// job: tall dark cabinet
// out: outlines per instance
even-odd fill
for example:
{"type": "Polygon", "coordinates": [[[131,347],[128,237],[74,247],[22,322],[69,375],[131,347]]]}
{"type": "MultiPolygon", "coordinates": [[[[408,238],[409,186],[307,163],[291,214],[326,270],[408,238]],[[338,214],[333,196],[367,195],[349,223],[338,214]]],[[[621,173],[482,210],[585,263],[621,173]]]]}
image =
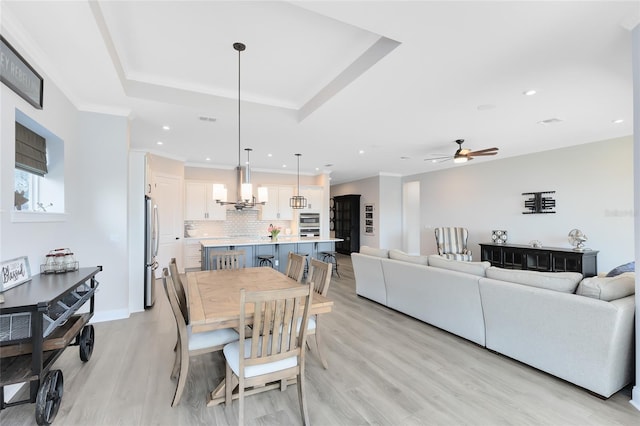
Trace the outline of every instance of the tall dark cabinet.
{"type": "Polygon", "coordinates": [[[347,254],[354,252],[358,252],[360,247],[360,194],[356,195],[344,195],[334,197],[335,219],[334,230],[335,228],[335,237],[344,240],[335,243],[335,248],[338,253],[347,254]]]}

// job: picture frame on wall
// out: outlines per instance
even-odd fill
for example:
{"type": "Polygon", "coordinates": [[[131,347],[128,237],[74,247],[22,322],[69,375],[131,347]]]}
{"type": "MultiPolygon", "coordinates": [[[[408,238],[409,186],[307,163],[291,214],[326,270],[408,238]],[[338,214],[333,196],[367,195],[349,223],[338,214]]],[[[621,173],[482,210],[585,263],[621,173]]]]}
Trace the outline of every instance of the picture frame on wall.
{"type": "Polygon", "coordinates": [[[375,212],[375,208],[374,204],[364,204],[364,216],[365,222],[364,235],[375,235],[374,216],[375,212]]]}

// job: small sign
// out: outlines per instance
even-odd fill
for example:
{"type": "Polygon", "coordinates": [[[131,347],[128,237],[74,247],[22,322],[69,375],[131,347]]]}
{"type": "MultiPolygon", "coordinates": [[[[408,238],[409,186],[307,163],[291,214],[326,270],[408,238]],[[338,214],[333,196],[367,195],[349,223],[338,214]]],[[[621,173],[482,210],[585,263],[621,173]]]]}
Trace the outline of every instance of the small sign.
{"type": "Polygon", "coordinates": [[[43,105],[43,79],[0,34],[0,81],[19,95],[37,109],[42,109],[43,105]]]}
{"type": "Polygon", "coordinates": [[[28,258],[24,256],[14,259],[0,262],[0,292],[3,292],[15,286],[31,280],[31,272],[29,266],[28,258]]]}

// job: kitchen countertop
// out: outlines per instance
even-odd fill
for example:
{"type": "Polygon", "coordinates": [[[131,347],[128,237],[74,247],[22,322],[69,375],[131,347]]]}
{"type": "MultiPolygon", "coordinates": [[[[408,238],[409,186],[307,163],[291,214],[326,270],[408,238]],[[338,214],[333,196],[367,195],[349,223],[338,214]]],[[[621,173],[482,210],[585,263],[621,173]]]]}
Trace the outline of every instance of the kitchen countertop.
{"type": "Polygon", "coordinates": [[[205,238],[191,238],[194,239],[200,240],[202,247],[207,248],[213,247],[236,246],[280,244],[305,243],[330,242],[343,241],[342,239],[336,238],[304,237],[287,236],[283,237],[279,237],[277,241],[273,241],[268,237],[257,238],[253,237],[218,238],[213,237],[205,238]]]}

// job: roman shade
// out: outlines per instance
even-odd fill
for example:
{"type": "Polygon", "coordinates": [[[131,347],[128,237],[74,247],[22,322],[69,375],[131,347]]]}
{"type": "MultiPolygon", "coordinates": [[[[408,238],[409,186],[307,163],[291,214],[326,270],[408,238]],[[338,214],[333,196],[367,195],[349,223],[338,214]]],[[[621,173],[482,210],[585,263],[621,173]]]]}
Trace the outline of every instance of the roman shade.
{"type": "Polygon", "coordinates": [[[43,177],[47,172],[46,139],[16,122],[16,126],[15,133],[16,137],[15,150],[15,167],[24,171],[35,174],[43,177]]]}

